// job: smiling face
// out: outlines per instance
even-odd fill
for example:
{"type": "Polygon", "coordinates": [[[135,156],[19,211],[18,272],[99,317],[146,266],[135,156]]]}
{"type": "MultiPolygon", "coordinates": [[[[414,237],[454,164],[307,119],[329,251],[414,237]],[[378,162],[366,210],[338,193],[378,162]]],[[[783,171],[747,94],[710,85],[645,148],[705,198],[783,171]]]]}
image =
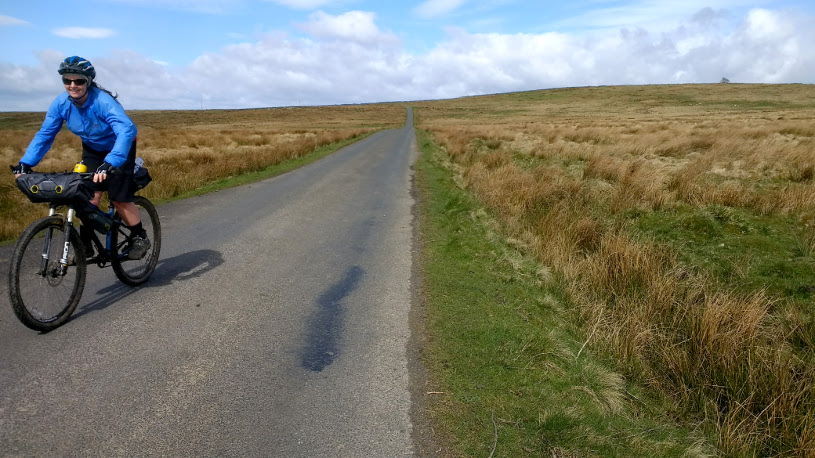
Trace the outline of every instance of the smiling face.
{"type": "Polygon", "coordinates": [[[84,102],[85,97],[87,96],[89,83],[88,79],[84,75],[76,74],[65,74],[61,77],[67,91],[71,98],[78,102],[84,102]]]}

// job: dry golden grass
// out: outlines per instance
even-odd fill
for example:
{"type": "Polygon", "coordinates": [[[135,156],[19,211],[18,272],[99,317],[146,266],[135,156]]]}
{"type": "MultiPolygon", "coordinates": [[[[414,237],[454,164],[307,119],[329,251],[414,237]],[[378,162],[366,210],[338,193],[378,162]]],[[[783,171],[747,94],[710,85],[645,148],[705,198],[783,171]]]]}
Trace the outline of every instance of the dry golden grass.
{"type": "MultiPolygon", "coordinates": [[[[138,111],[129,113],[139,129],[138,140],[138,155],[144,158],[154,180],[141,194],[153,199],[169,198],[180,195],[220,179],[261,170],[284,161],[309,154],[319,147],[384,128],[396,127],[404,123],[406,107],[396,104],[365,105],[244,110],[195,111],[138,111]]],[[[7,175],[8,179],[0,181],[0,240],[15,238],[30,221],[45,215],[46,207],[29,203],[14,185],[12,175],[7,175]]],[[[0,113],[0,163],[17,164],[45,116],[41,113],[0,113]]],[[[37,171],[58,171],[71,169],[81,156],[81,142],[67,130],[59,135],[37,171]]]]}
{"type": "MultiPolygon", "coordinates": [[[[632,237],[621,222],[624,215],[686,205],[702,207],[714,203],[770,216],[794,216],[809,231],[803,242],[812,256],[815,244],[815,87],[806,85],[726,85],[610,87],[553,90],[415,103],[417,127],[429,130],[445,149],[460,186],[468,188],[501,219],[506,234],[539,259],[548,282],[560,280],[589,330],[591,349],[611,351],[632,376],[673,397],[679,417],[717,426],[720,450],[727,454],[811,454],[815,447],[815,311],[779,306],[765,291],[739,292],[678,261],[678,254],[665,246],[632,237]]],[[[139,155],[145,158],[155,178],[146,195],[156,198],[174,196],[220,178],[257,169],[308,152],[321,145],[383,127],[402,125],[404,106],[387,105],[189,112],[132,112],[139,129],[139,155]]],[[[10,164],[17,161],[40,123],[42,114],[0,114],[0,156],[10,164]]],[[[29,220],[42,214],[42,207],[28,204],[9,179],[0,184],[0,238],[15,237],[29,220]]],[[[63,132],[40,170],[70,169],[78,156],[78,141],[63,132]]],[[[610,397],[602,401],[612,408],[616,404],[610,397]]]]}
{"type": "Polygon", "coordinates": [[[813,311],[780,306],[762,290],[741,293],[678,261],[677,253],[663,245],[633,238],[624,228],[622,215],[687,205],[700,207],[717,204],[763,215],[795,216],[809,232],[805,243],[810,254],[815,253],[815,86],[709,85],[582,88],[487,96],[417,104],[417,126],[430,131],[449,156],[461,186],[468,188],[500,218],[508,236],[518,240],[544,264],[557,272],[588,330],[593,330],[592,347],[609,351],[625,364],[628,374],[669,395],[686,418],[707,419],[719,429],[719,449],[726,454],[811,454],[815,448],[815,360],[813,311]]]}

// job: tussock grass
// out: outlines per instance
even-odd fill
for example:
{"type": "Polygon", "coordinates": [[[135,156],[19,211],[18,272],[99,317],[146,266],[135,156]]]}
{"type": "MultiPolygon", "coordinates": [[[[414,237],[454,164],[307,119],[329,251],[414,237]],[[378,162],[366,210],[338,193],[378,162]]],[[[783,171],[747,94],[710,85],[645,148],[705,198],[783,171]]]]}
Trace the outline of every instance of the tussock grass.
{"type": "MultiPolygon", "coordinates": [[[[217,181],[259,172],[273,166],[307,156],[324,147],[350,140],[383,128],[396,127],[404,123],[405,107],[394,104],[242,110],[184,111],[137,111],[129,113],[139,129],[137,152],[149,169],[154,181],[140,193],[157,201],[183,195],[208,186],[217,181]]],[[[0,183],[0,240],[14,239],[33,220],[44,215],[45,206],[31,204],[15,187],[12,177],[0,183]]],[[[0,163],[17,164],[45,116],[41,113],[0,113],[0,163]]],[[[57,137],[50,151],[36,171],[69,171],[81,156],[81,142],[65,129],[57,137]]]]}
{"type": "Polygon", "coordinates": [[[815,307],[813,279],[815,228],[815,86],[711,85],[589,88],[531,92],[422,103],[417,108],[419,126],[429,131],[453,164],[460,186],[470,191],[500,219],[503,231],[553,272],[566,289],[592,349],[614,357],[624,365],[626,375],[672,398],[675,419],[690,424],[700,422],[716,429],[720,453],[731,455],[809,455],[815,450],[813,423],[815,416],[815,307]]]}
{"type": "Polygon", "coordinates": [[[528,248],[526,236],[506,240],[492,213],[481,208],[468,192],[455,185],[450,169],[455,167],[424,137],[422,158],[418,160],[416,178],[421,194],[420,207],[423,248],[423,295],[426,299],[427,329],[424,359],[432,375],[424,401],[434,421],[433,431],[442,444],[449,447],[442,456],[643,456],[710,456],[712,448],[703,431],[679,428],[665,417],[661,400],[651,397],[592,351],[582,348],[585,337],[581,338],[568,318],[572,313],[552,270],[518,250],[528,248]]]}

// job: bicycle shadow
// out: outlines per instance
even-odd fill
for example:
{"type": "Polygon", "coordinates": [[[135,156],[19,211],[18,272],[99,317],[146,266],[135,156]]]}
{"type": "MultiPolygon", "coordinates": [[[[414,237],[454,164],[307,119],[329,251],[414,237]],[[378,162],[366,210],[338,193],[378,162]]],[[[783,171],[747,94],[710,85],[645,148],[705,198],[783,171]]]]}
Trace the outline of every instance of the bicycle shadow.
{"type": "Polygon", "coordinates": [[[220,266],[224,261],[220,252],[212,250],[199,250],[181,254],[171,258],[159,260],[156,269],[146,283],[138,287],[130,287],[118,281],[97,291],[98,297],[92,301],[79,307],[71,317],[72,321],[92,312],[102,310],[116,303],[143,288],[164,287],[178,281],[185,281],[199,276],[220,266]]]}

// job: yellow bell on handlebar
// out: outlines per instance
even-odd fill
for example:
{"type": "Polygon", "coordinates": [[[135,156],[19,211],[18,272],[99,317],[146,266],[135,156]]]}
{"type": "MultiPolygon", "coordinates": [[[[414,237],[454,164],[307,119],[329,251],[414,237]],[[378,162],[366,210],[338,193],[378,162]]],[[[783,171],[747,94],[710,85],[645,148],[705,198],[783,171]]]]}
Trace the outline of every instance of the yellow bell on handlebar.
{"type": "Polygon", "coordinates": [[[80,162],[75,165],[73,171],[79,173],[86,173],[87,171],[87,167],[84,163],[80,162]]]}

